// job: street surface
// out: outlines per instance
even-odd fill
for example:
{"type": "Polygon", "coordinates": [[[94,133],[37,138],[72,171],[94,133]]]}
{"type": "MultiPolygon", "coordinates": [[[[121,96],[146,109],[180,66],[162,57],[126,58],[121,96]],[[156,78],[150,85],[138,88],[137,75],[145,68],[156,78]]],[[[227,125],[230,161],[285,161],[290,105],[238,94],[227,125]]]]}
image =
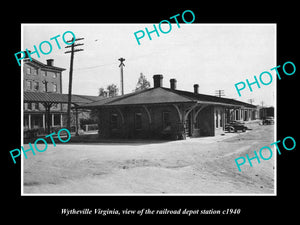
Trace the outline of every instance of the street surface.
{"type": "MultiPolygon", "coordinates": [[[[162,142],[152,141],[140,141],[133,143],[79,143],[57,144],[55,148],[50,144],[45,152],[36,152],[35,157],[28,151],[28,160],[23,157],[24,175],[24,194],[137,194],[234,194],[274,194],[274,183],[276,167],[275,162],[276,155],[273,147],[273,157],[267,161],[261,160],[259,165],[256,159],[252,160],[253,167],[250,167],[248,162],[241,166],[241,172],[239,172],[234,160],[249,153],[249,158],[254,156],[253,150],[258,152],[261,147],[274,143],[274,125],[263,126],[253,123],[248,126],[253,129],[243,133],[227,133],[223,136],[196,138],[186,140],[162,142]]],[[[23,148],[28,149],[28,143],[23,148]]],[[[38,146],[40,150],[45,146],[38,146]]]]}

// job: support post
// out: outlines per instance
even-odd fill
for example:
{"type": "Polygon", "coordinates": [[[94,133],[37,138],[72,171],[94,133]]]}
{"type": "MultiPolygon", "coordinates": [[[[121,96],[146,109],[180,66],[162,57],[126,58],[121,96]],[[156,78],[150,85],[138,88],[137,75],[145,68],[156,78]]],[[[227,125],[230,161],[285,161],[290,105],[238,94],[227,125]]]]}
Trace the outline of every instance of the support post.
{"type": "MultiPolygon", "coordinates": [[[[73,70],[73,66],[74,50],[74,42],[71,46],[71,54],[70,65],[69,78],[69,82],[68,97],[67,114],[67,129],[70,130],[71,120],[71,102],[72,88],[72,84],[73,70]]],[[[73,42],[73,37],[72,40],[73,42]]]]}
{"type": "Polygon", "coordinates": [[[195,107],[199,104],[197,103],[196,103],[188,109],[187,108],[187,112],[185,112],[184,121],[186,121],[189,114],[194,108],[197,108],[195,107]]]}
{"type": "Polygon", "coordinates": [[[121,89],[121,95],[124,95],[124,90],[123,75],[123,66],[125,66],[123,62],[126,60],[123,58],[119,58],[121,59],[117,59],[121,62],[119,66],[121,71],[121,81],[120,85],[121,89]]]}
{"type": "Polygon", "coordinates": [[[54,127],[54,112],[51,116],[51,126],[54,127]]]}
{"type": "Polygon", "coordinates": [[[45,109],[46,126],[47,128],[46,133],[50,134],[50,109],[52,105],[52,103],[42,103],[45,109]]]}
{"type": "Polygon", "coordinates": [[[75,136],[79,136],[78,129],[79,129],[78,116],[78,110],[76,107],[75,111],[76,123],[76,129],[75,136]]]}
{"type": "Polygon", "coordinates": [[[31,114],[28,114],[28,127],[30,131],[31,128],[31,114]]]}
{"type": "Polygon", "coordinates": [[[63,117],[61,112],[60,117],[60,126],[62,129],[63,125],[63,117]]]}
{"type": "Polygon", "coordinates": [[[201,111],[206,107],[209,105],[201,105],[199,109],[194,113],[194,118],[193,119],[194,125],[196,123],[196,119],[198,115],[200,112],[201,111]]]}
{"type": "Polygon", "coordinates": [[[45,114],[43,112],[42,116],[43,120],[43,128],[45,131],[46,126],[45,125],[45,114]]]}

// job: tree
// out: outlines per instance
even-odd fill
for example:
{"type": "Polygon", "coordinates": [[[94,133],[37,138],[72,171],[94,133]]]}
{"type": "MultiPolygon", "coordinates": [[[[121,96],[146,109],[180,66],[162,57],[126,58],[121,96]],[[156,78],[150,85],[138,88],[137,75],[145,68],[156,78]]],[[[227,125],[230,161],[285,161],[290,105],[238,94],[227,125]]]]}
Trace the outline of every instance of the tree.
{"type": "Polygon", "coordinates": [[[118,95],[118,91],[119,91],[116,85],[114,84],[110,84],[112,85],[108,85],[107,88],[108,93],[109,97],[113,97],[118,95]]]}
{"type": "Polygon", "coordinates": [[[106,90],[102,87],[98,89],[99,93],[98,92],[98,96],[107,97],[107,91],[104,91],[106,90]]]}
{"type": "Polygon", "coordinates": [[[150,82],[146,79],[145,75],[142,74],[144,73],[140,73],[140,76],[137,83],[135,91],[140,91],[146,89],[148,89],[150,86],[150,82]]]}
{"type": "Polygon", "coordinates": [[[119,90],[115,84],[110,84],[110,86],[109,84],[105,90],[103,87],[100,87],[98,90],[98,96],[107,97],[113,97],[118,95],[118,92],[119,90]]]}

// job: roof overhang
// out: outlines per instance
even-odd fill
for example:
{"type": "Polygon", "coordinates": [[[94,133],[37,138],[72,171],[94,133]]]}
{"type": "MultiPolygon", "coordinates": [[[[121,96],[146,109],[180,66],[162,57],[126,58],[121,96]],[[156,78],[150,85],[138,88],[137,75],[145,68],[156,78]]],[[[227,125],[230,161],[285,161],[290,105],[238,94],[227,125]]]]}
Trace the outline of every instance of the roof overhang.
{"type": "Polygon", "coordinates": [[[190,100],[192,101],[180,102],[170,102],[150,103],[146,103],[126,104],[110,104],[96,105],[92,105],[89,103],[76,106],[76,108],[95,109],[105,108],[122,107],[140,106],[159,105],[164,105],[183,104],[196,104],[202,105],[221,106],[234,109],[242,108],[243,109],[247,108],[248,109],[252,109],[249,107],[247,107],[239,105],[224,103],[213,102],[207,101],[194,101],[190,100]]]}

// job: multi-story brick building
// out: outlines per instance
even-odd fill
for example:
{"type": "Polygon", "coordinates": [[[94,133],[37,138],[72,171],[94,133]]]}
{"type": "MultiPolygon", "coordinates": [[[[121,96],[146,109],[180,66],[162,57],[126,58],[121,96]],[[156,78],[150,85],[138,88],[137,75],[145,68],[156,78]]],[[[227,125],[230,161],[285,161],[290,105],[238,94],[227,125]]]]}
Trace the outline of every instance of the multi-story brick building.
{"type": "MultiPolygon", "coordinates": [[[[66,126],[67,120],[67,112],[68,94],[62,94],[62,72],[66,69],[54,66],[54,59],[48,59],[46,64],[34,59],[25,58],[23,61],[23,113],[23,119],[24,131],[33,130],[37,131],[37,133],[48,133],[59,129],[66,126]]],[[[89,114],[83,110],[80,111],[76,110],[71,110],[71,131],[77,131],[80,125],[79,120],[82,118],[89,118],[89,114]]],[[[104,98],[100,96],[94,96],[78,95],[72,94],[71,101],[72,106],[89,103],[104,98]]]]}
{"type": "MultiPolygon", "coordinates": [[[[55,93],[62,94],[62,72],[66,69],[54,66],[54,59],[48,59],[46,64],[43,63],[35,59],[29,60],[29,58],[23,59],[23,88],[24,92],[34,92],[55,93]]],[[[29,102],[24,104],[24,129],[34,129],[45,128],[45,109],[42,103],[36,102],[29,102]]],[[[63,124],[64,116],[66,111],[64,106],[60,103],[61,104],[54,104],[51,108],[51,114],[50,118],[52,127],[58,126],[62,128],[63,124]]]]}

